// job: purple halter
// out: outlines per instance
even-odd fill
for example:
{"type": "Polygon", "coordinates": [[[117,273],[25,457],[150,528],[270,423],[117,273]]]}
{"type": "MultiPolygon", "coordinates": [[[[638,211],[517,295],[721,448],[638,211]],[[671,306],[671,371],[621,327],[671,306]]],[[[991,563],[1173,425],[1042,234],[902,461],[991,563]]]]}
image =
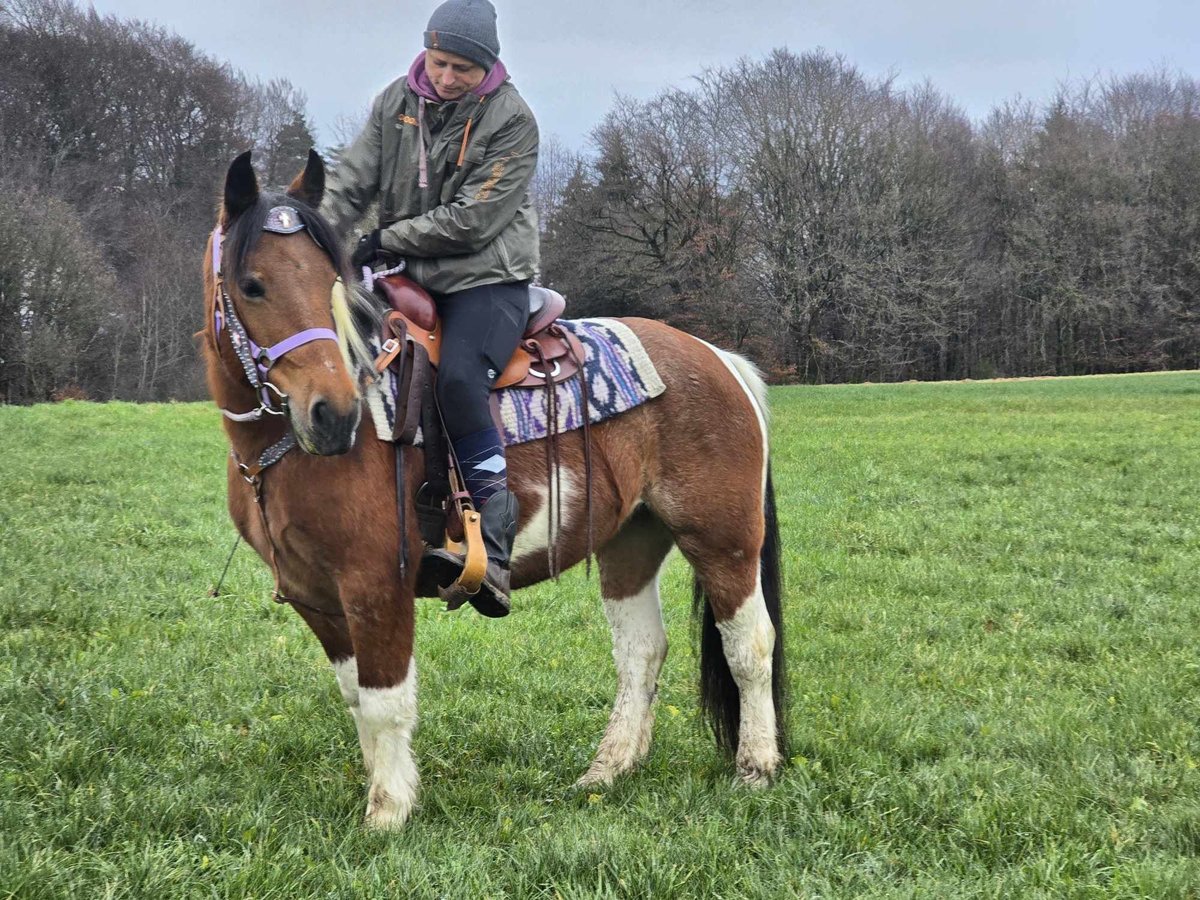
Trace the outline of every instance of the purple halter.
{"type": "MultiPolygon", "coordinates": [[[[304,345],[319,340],[339,341],[336,331],[326,328],[310,328],[292,335],[269,347],[262,347],[252,340],[240,320],[225,288],[221,269],[223,232],[219,224],[212,235],[212,271],[220,293],[220,304],[214,306],[214,329],[218,341],[224,327],[228,327],[231,343],[251,386],[258,394],[261,402],[258,408],[246,413],[235,413],[223,408],[222,413],[231,420],[240,422],[257,421],[265,414],[286,415],[287,396],[267,378],[272,366],[287,353],[304,345]],[[271,391],[280,402],[277,408],[272,402],[271,391]]],[[[263,227],[264,231],[288,236],[306,228],[294,207],[276,206],[269,211],[263,227]]]]}

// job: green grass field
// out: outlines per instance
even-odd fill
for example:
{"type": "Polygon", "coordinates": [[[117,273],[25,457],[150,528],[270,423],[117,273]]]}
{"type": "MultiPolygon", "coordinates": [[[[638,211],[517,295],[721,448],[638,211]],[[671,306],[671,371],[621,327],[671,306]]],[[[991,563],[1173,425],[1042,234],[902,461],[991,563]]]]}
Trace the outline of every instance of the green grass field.
{"type": "Polygon", "coordinates": [[[740,792],[696,715],[689,572],[677,557],[663,586],[671,649],[662,680],[655,745],[644,767],[603,794],[571,791],[601,736],[615,684],[604,612],[581,572],[520,594],[508,620],[490,621],[423,600],[418,621],[422,722],[414,744],[423,780],[422,805],[406,831],[384,836],[363,831],[364,783],[354,730],[319,647],[292,612],[269,602],[270,573],[247,549],[236,555],[224,597],[207,599],[233,537],[224,509],[224,440],[210,405],[0,406],[0,898],[914,897],[1200,898],[1200,373],[1000,383],[773,389],[774,470],[784,539],[792,762],[773,789],[740,792]]]}

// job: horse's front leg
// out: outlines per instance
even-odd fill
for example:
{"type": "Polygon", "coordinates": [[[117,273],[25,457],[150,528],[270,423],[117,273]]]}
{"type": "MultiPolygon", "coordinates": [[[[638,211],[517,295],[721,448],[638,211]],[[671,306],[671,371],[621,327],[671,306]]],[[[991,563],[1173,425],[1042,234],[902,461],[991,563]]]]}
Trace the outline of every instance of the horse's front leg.
{"type": "Polygon", "coordinates": [[[358,710],[356,719],[369,772],[366,825],[378,828],[403,827],[416,803],[419,778],[410,744],[417,724],[416,662],[413,655],[414,611],[412,589],[405,591],[396,579],[394,589],[379,590],[380,579],[369,584],[343,585],[343,603],[355,652],[358,710]]]}
{"type": "Polygon", "coordinates": [[[344,615],[321,613],[296,605],[295,609],[319,640],[334,670],[340,691],[355,723],[366,769],[369,776],[373,768],[373,743],[365,738],[360,706],[357,663],[347,621],[344,615]]]}

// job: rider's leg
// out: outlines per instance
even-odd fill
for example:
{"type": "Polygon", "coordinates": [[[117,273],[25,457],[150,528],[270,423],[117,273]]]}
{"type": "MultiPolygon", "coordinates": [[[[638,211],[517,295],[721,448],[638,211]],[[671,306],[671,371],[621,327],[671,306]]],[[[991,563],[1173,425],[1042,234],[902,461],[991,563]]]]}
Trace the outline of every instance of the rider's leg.
{"type": "Polygon", "coordinates": [[[438,298],[438,306],[442,321],[443,341],[438,376],[438,395],[448,434],[476,508],[481,512],[483,537],[489,561],[484,586],[472,602],[482,613],[501,616],[508,611],[509,566],[518,513],[515,496],[507,490],[507,470],[503,442],[492,418],[489,406],[490,388],[513,354],[521,338],[528,315],[528,283],[486,285],[438,298]]]}

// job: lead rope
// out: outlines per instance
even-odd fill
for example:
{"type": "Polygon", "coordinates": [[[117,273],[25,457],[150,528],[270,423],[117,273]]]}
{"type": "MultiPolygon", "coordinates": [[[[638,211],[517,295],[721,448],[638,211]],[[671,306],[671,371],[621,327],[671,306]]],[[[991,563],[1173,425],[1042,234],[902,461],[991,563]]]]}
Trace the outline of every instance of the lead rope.
{"type": "Polygon", "coordinates": [[[228,556],[221,575],[215,587],[210,590],[209,596],[213,598],[220,597],[224,582],[228,572],[234,555],[242,539],[240,534],[238,534],[228,556]]]}

